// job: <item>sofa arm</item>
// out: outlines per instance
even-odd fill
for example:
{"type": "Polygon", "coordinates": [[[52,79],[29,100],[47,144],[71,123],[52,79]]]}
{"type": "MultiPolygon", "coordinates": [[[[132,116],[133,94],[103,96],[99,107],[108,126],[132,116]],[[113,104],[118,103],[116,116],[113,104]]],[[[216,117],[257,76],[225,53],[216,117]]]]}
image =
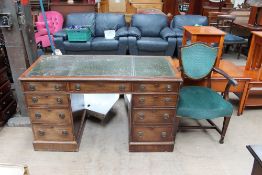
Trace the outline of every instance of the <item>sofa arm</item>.
{"type": "Polygon", "coordinates": [[[128,35],[132,37],[136,37],[136,39],[140,39],[141,38],[141,34],[140,30],[136,27],[129,27],[128,34],[128,35]]]}
{"type": "Polygon", "coordinates": [[[120,37],[128,37],[128,28],[126,27],[123,27],[119,28],[116,32],[115,39],[119,40],[120,37]]]}
{"type": "Polygon", "coordinates": [[[67,34],[65,30],[61,30],[57,32],[54,34],[55,39],[56,37],[60,37],[64,39],[62,40],[67,40],[67,34]]]}
{"type": "Polygon", "coordinates": [[[163,39],[168,40],[168,38],[175,38],[176,37],[176,33],[169,28],[170,27],[165,27],[165,28],[161,30],[160,35],[163,39]]]}

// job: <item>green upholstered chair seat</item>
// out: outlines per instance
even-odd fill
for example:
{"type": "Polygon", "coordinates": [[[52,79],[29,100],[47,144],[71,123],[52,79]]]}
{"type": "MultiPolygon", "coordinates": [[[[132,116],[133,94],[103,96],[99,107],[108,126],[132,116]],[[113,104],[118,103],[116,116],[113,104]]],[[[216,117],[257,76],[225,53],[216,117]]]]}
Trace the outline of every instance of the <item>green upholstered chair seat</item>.
{"type": "Polygon", "coordinates": [[[179,96],[179,102],[177,111],[177,115],[183,117],[187,117],[199,120],[204,119],[211,119],[219,117],[229,117],[232,115],[233,111],[233,107],[230,103],[223,99],[223,97],[216,92],[210,89],[205,87],[193,86],[186,86],[181,89],[179,96]]]}

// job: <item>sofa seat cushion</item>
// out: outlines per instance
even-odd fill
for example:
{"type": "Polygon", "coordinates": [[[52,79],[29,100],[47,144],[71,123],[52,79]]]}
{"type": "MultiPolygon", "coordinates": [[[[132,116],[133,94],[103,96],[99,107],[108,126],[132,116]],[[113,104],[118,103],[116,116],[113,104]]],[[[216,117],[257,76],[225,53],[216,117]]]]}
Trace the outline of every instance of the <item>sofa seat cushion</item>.
{"type": "Polygon", "coordinates": [[[92,50],[105,50],[103,51],[110,50],[117,50],[118,48],[118,40],[112,39],[106,39],[103,37],[97,37],[93,39],[92,42],[92,50]]]}
{"type": "Polygon", "coordinates": [[[74,42],[64,41],[64,49],[70,51],[82,51],[91,50],[91,42],[92,40],[85,42],[74,42]]]}
{"type": "Polygon", "coordinates": [[[168,42],[161,38],[157,37],[142,37],[141,39],[137,41],[137,45],[139,49],[139,50],[148,51],[154,51],[152,52],[157,51],[155,52],[160,51],[164,51],[166,50],[168,46],[168,42]]]}

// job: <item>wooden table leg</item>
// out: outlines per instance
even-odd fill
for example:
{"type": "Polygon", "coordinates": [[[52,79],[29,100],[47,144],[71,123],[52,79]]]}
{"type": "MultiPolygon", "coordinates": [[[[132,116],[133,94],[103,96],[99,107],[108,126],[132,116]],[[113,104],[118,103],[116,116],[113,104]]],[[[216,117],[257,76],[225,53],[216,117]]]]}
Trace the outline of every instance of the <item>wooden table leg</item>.
{"type": "Polygon", "coordinates": [[[216,62],[215,66],[218,67],[219,67],[220,60],[222,56],[224,44],[224,36],[221,36],[219,43],[218,53],[216,62]]]}
{"type": "Polygon", "coordinates": [[[187,33],[184,29],[183,35],[182,46],[185,46],[187,41],[187,33]]]}
{"type": "Polygon", "coordinates": [[[237,115],[239,116],[242,115],[244,110],[246,101],[248,97],[249,87],[249,82],[246,82],[244,88],[244,90],[242,94],[240,99],[238,111],[237,115]]]}

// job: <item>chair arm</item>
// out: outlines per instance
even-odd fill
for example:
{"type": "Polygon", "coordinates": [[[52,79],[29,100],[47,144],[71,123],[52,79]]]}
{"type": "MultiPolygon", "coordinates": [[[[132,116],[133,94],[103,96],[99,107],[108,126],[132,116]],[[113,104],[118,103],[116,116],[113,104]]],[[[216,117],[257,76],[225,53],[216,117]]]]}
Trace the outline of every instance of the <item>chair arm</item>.
{"type": "Polygon", "coordinates": [[[134,37],[136,37],[136,39],[140,39],[141,38],[141,34],[140,30],[136,27],[129,27],[128,31],[128,35],[134,37]]]}
{"type": "Polygon", "coordinates": [[[117,39],[117,40],[121,37],[128,37],[128,28],[126,27],[123,27],[119,28],[116,32],[115,39],[117,39]]]}
{"type": "Polygon", "coordinates": [[[160,35],[164,40],[168,40],[168,38],[175,38],[176,37],[176,33],[169,28],[170,27],[165,27],[165,28],[161,30],[160,35]]]}
{"type": "Polygon", "coordinates": [[[232,77],[222,70],[218,68],[215,68],[214,66],[213,71],[222,75],[227,79],[228,79],[228,82],[223,93],[222,94],[224,98],[225,99],[227,100],[229,96],[229,90],[231,86],[231,85],[236,86],[238,85],[237,81],[234,79],[232,77]]]}
{"type": "Polygon", "coordinates": [[[62,40],[67,40],[67,34],[65,30],[61,30],[57,32],[54,34],[55,39],[57,37],[61,37],[64,39],[62,40]]]}

